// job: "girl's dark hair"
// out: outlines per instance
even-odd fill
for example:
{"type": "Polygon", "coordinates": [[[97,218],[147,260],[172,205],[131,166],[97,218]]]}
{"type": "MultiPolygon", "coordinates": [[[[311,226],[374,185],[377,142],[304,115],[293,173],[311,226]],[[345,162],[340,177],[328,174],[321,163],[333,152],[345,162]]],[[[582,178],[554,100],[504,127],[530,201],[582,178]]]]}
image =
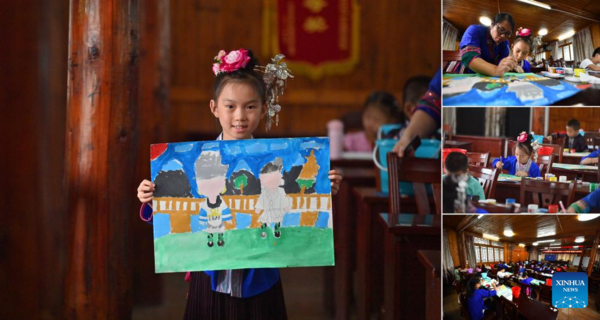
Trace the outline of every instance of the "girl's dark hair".
{"type": "Polygon", "coordinates": [[[406,121],[406,117],[403,111],[400,109],[398,101],[395,96],[390,93],[383,91],[373,91],[367,98],[364,103],[363,107],[363,111],[372,106],[376,106],[380,110],[393,119],[395,123],[403,123],[406,121]]]}
{"type": "Polygon", "coordinates": [[[511,33],[515,28],[514,24],[515,26],[514,20],[511,14],[504,12],[499,12],[494,18],[492,25],[495,25],[500,23],[504,21],[508,21],[511,26],[511,33]]]}
{"type": "Polygon", "coordinates": [[[518,142],[516,146],[516,148],[519,148],[524,151],[529,155],[532,155],[533,153],[533,148],[531,144],[533,140],[533,136],[531,134],[527,134],[527,140],[524,142],[518,142]]]}
{"type": "Polygon", "coordinates": [[[259,65],[257,60],[251,50],[248,50],[248,56],[251,58],[245,67],[229,73],[223,72],[218,74],[215,80],[213,98],[216,104],[225,85],[231,82],[243,82],[252,86],[254,90],[259,96],[263,105],[266,101],[266,85],[262,77],[258,72],[254,70],[255,66],[259,65]]]}
{"type": "Polygon", "coordinates": [[[467,284],[467,298],[468,298],[472,297],[474,293],[477,289],[476,290],[476,286],[480,281],[480,279],[476,277],[474,277],[470,279],[467,284]]]}
{"type": "Polygon", "coordinates": [[[531,36],[517,36],[514,41],[513,44],[513,46],[517,44],[520,41],[525,43],[529,46],[530,50],[530,53],[532,53],[534,49],[533,47],[533,43],[531,39],[531,36]]]}

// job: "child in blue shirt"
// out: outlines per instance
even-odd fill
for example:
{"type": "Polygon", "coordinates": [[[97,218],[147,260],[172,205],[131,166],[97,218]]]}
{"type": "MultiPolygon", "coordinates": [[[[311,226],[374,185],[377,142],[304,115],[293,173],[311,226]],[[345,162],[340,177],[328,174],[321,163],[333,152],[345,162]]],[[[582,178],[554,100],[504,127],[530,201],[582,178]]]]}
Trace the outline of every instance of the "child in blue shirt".
{"type": "Polygon", "coordinates": [[[569,213],[600,213],[600,187],[582,199],[577,201],[570,205],[567,211],[569,213]]]}
{"type": "Polygon", "coordinates": [[[499,169],[506,170],[509,174],[524,177],[529,177],[533,178],[540,177],[541,173],[538,165],[533,160],[533,159],[537,152],[532,145],[533,135],[522,132],[517,139],[518,141],[514,152],[515,156],[510,156],[506,158],[501,157],[493,161],[493,166],[499,169]]]}
{"type": "Polygon", "coordinates": [[[480,282],[480,278],[475,277],[470,279],[467,285],[467,307],[471,320],[480,320],[484,318],[484,312],[487,308],[484,303],[484,299],[487,298],[492,297],[496,295],[496,286],[495,282],[492,282],[492,286],[494,290],[480,289],[481,284],[480,282]]]}
{"type": "Polygon", "coordinates": [[[517,59],[517,72],[531,72],[531,66],[527,59],[530,53],[533,52],[533,46],[531,38],[531,32],[529,29],[525,29],[521,27],[517,32],[517,36],[513,43],[512,48],[512,56],[517,59]]]}

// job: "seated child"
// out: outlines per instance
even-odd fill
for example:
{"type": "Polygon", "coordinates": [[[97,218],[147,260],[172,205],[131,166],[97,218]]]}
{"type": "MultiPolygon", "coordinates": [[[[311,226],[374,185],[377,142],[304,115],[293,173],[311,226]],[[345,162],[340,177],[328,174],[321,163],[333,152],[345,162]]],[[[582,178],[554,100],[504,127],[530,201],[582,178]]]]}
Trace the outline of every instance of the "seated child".
{"type": "Polygon", "coordinates": [[[531,32],[529,29],[525,29],[521,27],[517,31],[517,35],[512,45],[511,52],[512,50],[512,56],[517,59],[517,64],[516,71],[520,73],[527,73],[531,72],[531,64],[526,60],[529,54],[534,51],[533,44],[531,38],[531,32]]]}
{"type": "Polygon", "coordinates": [[[472,277],[467,284],[467,307],[471,320],[480,320],[484,318],[484,312],[487,308],[483,300],[486,298],[492,297],[496,295],[496,286],[495,282],[492,282],[493,290],[489,290],[481,288],[481,278],[475,277],[472,277]]]}
{"type": "Polygon", "coordinates": [[[474,178],[468,174],[468,160],[467,156],[459,152],[451,152],[446,158],[444,165],[446,173],[450,175],[460,176],[465,175],[468,177],[466,191],[467,195],[472,197],[476,196],[481,200],[485,200],[485,196],[483,188],[479,182],[479,181],[474,178]]]}
{"type": "Polygon", "coordinates": [[[533,135],[522,132],[517,139],[518,142],[514,152],[515,156],[510,156],[506,158],[501,157],[493,161],[493,166],[499,169],[507,170],[509,174],[524,177],[540,177],[541,175],[538,165],[532,160],[537,157],[537,150],[539,146],[538,142],[533,142],[533,135]]]}
{"type": "Polygon", "coordinates": [[[344,136],[344,149],[347,151],[357,151],[368,152],[373,150],[379,129],[382,125],[398,123],[405,125],[406,117],[399,107],[396,97],[390,93],[382,91],[377,91],[371,93],[364,103],[362,114],[362,118],[363,132],[349,133],[344,136]]]}
{"type": "Polygon", "coordinates": [[[505,268],[501,268],[498,272],[497,274],[498,278],[504,278],[508,275],[506,275],[506,270],[505,268]]]}
{"type": "Polygon", "coordinates": [[[560,137],[565,137],[564,148],[568,148],[569,150],[574,149],[578,152],[588,151],[588,147],[586,139],[579,133],[580,125],[579,121],[575,119],[572,119],[567,122],[566,129],[567,134],[553,134],[547,137],[551,144],[553,139],[560,137]]]}
{"type": "Polygon", "coordinates": [[[590,59],[586,59],[581,62],[579,67],[586,70],[587,71],[591,70],[594,71],[600,71],[600,66],[597,65],[600,64],[600,46],[593,51],[592,56],[590,59]]]}

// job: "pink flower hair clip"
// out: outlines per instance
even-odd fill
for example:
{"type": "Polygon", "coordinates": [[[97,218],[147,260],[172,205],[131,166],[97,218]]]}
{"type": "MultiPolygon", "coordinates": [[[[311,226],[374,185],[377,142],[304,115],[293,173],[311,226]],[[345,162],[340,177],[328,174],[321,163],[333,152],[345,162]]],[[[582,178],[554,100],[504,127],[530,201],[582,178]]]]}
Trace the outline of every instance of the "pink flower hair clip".
{"type": "Polygon", "coordinates": [[[212,67],[213,73],[217,76],[221,73],[228,73],[233,72],[245,67],[251,59],[248,55],[248,51],[242,48],[234,51],[227,53],[223,50],[220,50],[217,56],[214,57],[215,62],[212,67]]]}
{"type": "Polygon", "coordinates": [[[517,137],[517,141],[521,143],[523,143],[527,141],[528,134],[524,131],[517,137]]]}
{"type": "Polygon", "coordinates": [[[516,34],[517,36],[522,37],[529,37],[531,34],[531,30],[526,28],[521,27],[517,30],[516,34]]]}

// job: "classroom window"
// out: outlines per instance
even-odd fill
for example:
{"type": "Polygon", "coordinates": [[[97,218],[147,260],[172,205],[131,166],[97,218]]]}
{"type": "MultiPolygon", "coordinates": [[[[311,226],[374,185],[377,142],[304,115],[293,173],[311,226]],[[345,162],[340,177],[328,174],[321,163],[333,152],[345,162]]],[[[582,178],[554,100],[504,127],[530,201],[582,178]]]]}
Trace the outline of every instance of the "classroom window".
{"type": "Polygon", "coordinates": [[[503,243],[498,241],[490,241],[485,239],[474,237],[474,243],[477,245],[474,245],[476,257],[478,263],[492,263],[502,261],[504,260],[504,256],[503,243]]]}
{"type": "Polygon", "coordinates": [[[484,239],[482,238],[474,237],[473,240],[474,238],[474,242],[475,244],[479,244],[490,245],[489,240],[484,239]]]}
{"type": "Polygon", "coordinates": [[[574,59],[573,49],[573,45],[571,39],[566,39],[563,44],[559,46],[559,50],[562,52],[562,56],[564,59],[564,61],[570,61],[574,59]]]}

